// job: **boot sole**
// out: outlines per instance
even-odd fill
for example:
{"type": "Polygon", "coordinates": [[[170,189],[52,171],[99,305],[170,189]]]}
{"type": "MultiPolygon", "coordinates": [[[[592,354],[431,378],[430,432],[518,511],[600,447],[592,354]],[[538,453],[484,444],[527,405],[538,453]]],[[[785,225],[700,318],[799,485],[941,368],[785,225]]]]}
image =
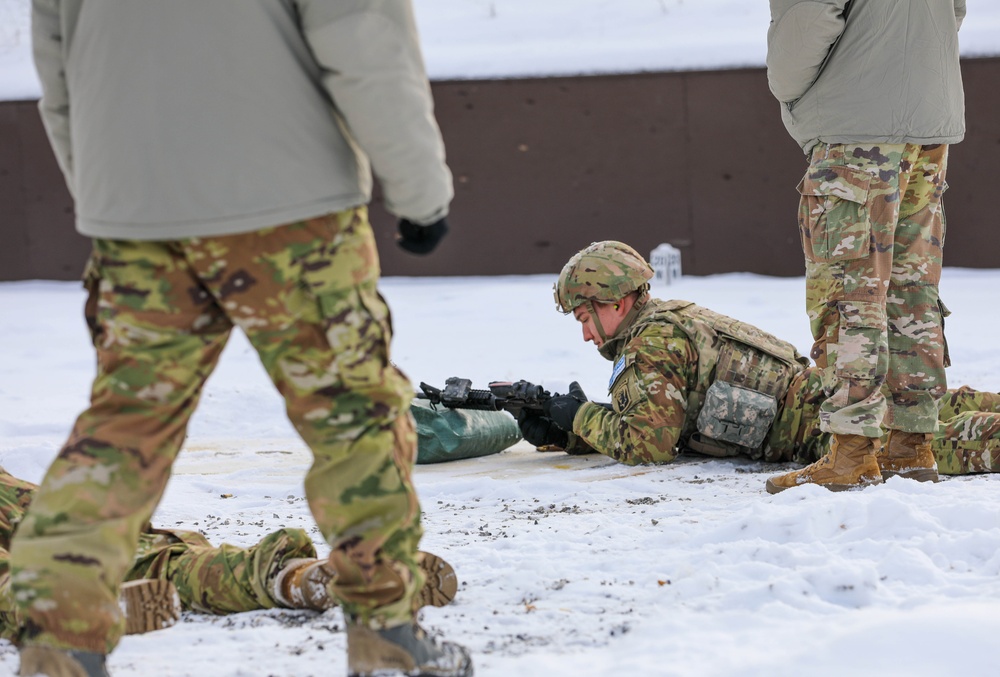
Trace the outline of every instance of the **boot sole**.
{"type": "MultiPolygon", "coordinates": [[[[804,483],[796,486],[803,486],[807,484],[813,484],[828,489],[829,491],[838,492],[860,489],[881,484],[883,480],[873,480],[863,481],[858,484],[840,484],[826,483],[822,484],[813,482],[804,483]]],[[[775,494],[794,487],[784,487],[773,483],[771,479],[767,479],[765,487],[768,494],[775,494]]]]}
{"type": "Polygon", "coordinates": [[[180,617],[181,607],[179,596],[174,585],[170,581],[158,579],[140,579],[123,584],[119,599],[120,604],[125,616],[125,634],[141,634],[169,627],[175,624],[180,617]]]}
{"type": "Polygon", "coordinates": [[[425,582],[416,598],[416,608],[427,606],[441,607],[450,603],[456,597],[458,586],[457,576],[453,567],[440,557],[431,553],[420,551],[418,555],[418,565],[425,575],[425,582]]]}
{"type": "Polygon", "coordinates": [[[924,482],[928,481],[935,482],[939,482],[939,474],[936,470],[930,469],[916,469],[902,472],[886,471],[881,471],[883,480],[887,480],[891,477],[898,476],[907,479],[924,482]]]}

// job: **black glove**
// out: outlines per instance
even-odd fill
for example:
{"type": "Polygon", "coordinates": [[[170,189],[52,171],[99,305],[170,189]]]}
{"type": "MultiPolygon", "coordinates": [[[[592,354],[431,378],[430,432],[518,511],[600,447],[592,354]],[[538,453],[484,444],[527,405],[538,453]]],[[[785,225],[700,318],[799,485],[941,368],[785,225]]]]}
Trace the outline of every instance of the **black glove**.
{"type": "Polygon", "coordinates": [[[573,431],[573,421],[578,410],[583,403],[587,402],[587,398],[578,382],[573,381],[570,385],[568,394],[554,396],[543,405],[544,414],[565,431],[573,431]]]}
{"type": "Polygon", "coordinates": [[[398,227],[399,232],[398,241],[399,246],[405,250],[415,254],[424,255],[433,251],[449,230],[445,217],[429,225],[419,225],[406,219],[400,219],[398,227]]]}
{"type": "Polygon", "coordinates": [[[523,409],[518,416],[518,422],[523,438],[531,444],[537,447],[552,445],[564,449],[568,443],[568,434],[556,425],[552,420],[523,409]]]}

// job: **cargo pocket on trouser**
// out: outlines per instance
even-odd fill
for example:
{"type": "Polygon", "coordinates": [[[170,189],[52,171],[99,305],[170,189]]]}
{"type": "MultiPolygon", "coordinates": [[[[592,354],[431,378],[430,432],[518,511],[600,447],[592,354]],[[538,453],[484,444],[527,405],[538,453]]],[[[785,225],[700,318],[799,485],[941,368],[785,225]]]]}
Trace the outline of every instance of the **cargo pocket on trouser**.
{"type": "Polygon", "coordinates": [[[834,262],[868,257],[871,250],[871,220],[868,199],[871,175],[860,169],[843,166],[819,166],[810,168],[798,185],[800,200],[798,221],[803,251],[806,259],[813,262],[834,262]]]}
{"type": "Polygon", "coordinates": [[[413,389],[389,360],[389,347],[392,333],[390,312],[377,287],[379,264],[373,233],[364,210],[348,210],[316,220],[317,236],[311,250],[301,255],[302,283],[308,305],[300,315],[307,322],[316,322],[322,335],[320,360],[325,362],[321,379],[335,397],[337,409],[348,406],[348,411],[339,411],[340,415],[377,415],[383,423],[406,411],[413,389]],[[348,398],[344,393],[355,393],[348,398]]]}
{"type": "Polygon", "coordinates": [[[350,288],[324,292],[312,297],[319,317],[308,319],[315,333],[302,334],[303,338],[294,338],[286,351],[278,353],[276,364],[289,415],[299,432],[314,451],[325,449],[324,453],[336,455],[366,446],[386,450],[393,447],[393,425],[398,417],[409,415],[408,405],[414,393],[407,378],[390,362],[391,321],[387,307],[372,280],[350,288]]]}
{"type": "Polygon", "coordinates": [[[885,310],[880,302],[858,301],[839,301],[837,305],[840,320],[836,351],[836,358],[833,362],[837,378],[865,381],[874,381],[883,377],[888,366],[887,330],[885,310]]]}
{"type": "Polygon", "coordinates": [[[882,423],[887,407],[882,389],[888,367],[888,345],[885,310],[879,301],[839,301],[837,305],[839,320],[836,345],[829,346],[829,358],[837,379],[832,396],[820,407],[824,431],[845,434],[857,434],[872,437],[880,436],[882,423]]]}

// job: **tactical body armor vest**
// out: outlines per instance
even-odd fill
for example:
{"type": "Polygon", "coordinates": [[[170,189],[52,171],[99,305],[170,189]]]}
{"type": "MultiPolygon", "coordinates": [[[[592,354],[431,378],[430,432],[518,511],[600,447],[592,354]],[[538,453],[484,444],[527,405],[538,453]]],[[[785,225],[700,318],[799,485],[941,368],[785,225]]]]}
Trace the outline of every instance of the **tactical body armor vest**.
{"type": "Polygon", "coordinates": [[[653,324],[669,323],[682,331],[692,343],[698,355],[696,384],[687,394],[687,414],[678,444],[679,448],[716,456],[745,455],[760,459],[768,432],[777,415],[784,396],[794,376],[810,365],[808,359],[800,355],[791,344],[753,326],[687,301],[650,299],[624,337],[622,347],[653,324]]]}

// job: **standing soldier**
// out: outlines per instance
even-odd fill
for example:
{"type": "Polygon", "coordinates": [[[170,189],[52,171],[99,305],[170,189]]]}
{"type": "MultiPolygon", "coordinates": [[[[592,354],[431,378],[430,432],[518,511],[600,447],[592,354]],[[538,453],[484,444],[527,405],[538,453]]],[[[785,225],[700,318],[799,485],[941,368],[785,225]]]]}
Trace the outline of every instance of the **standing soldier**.
{"type": "MultiPolygon", "coordinates": [[[[598,452],[627,464],[668,463],[687,451],[718,457],[740,456],[771,462],[811,463],[825,453],[830,436],[820,430],[820,412],[835,383],[827,370],[813,367],[788,343],[753,326],[686,301],[653,299],[648,292],[653,270],[640,254],[624,243],[608,241],[593,244],[573,256],[563,268],[554,289],[558,310],[572,314],[582,326],[584,340],[596,344],[601,355],[614,364],[609,382],[610,405],[589,402],[577,384],[571,384],[569,394],[552,396],[541,415],[522,413],[519,423],[525,439],[536,446],[553,445],[574,453],[598,452]]],[[[1000,472],[1000,395],[963,388],[949,392],[942,405],[942,428],[932,445],[943,473],[1000,472]]],[[[882,474],[922,479],[925,468],[911,466],[905,458],[888,452],[877,459],[882,474]]]]}
{"type": "Polygon", "coordinates": [[[33,49],[43,91],[40,109],[53,149],[75,201],[77,230],[93,239],[94,251],[84,278],[90,295],[85,310],[98,357],[90,407],[80,415],[21,523],[11,548],[12,589],[24,622],[20,650],[22,675],[106,674],[105,661],[123,632],[118,593],[142,530],[160,500],[195,406],[234,325],[245,332],[286,403],[287,414],[315,457],[304,481],[309,508],[331,549],[329,594],[342,606],[347,622],[348,673],[368,676],[386,671],[455,676],[473,674],[469,653],[457,644],[435,642],[416,623],[412,600],[424,583],[416,552],[422,532],[419,503],[410,478],[417,447],[408,407],[414,388],[390,361],[391,319],[376,285],[381,271],[367,208],[375,171],[388,209],[399,217],[400,245],[414,253],[429,253],[445,233],[452,188],[409,0],[33,0],[33,49]]]}
{"type": "Polygon", "coordinates": [[[767,480],[771,493],[807,483],[840,489],[881,483],[878,460],[881,428],[888,428],[888,454],[921,471],[917,479],[937,478],[930,443],[937,426],[937,401],[945,394],[948,359],[943,331],[945,311],[938,294],[946,223],[942,203],[949,145],[964,138],[964,102],[957,34],[965,13],[965,0],[828,0],[822,1],[772,0],[767,61],[770,90],[780,102],[785,127],[811,160],[800,186],[799,224],[806,265],[806,304],[814,341],[812,359],[835,375],[836,388],[820,409],[821,428],[833,434],[830,452],[814,465],[767,480]]]}

